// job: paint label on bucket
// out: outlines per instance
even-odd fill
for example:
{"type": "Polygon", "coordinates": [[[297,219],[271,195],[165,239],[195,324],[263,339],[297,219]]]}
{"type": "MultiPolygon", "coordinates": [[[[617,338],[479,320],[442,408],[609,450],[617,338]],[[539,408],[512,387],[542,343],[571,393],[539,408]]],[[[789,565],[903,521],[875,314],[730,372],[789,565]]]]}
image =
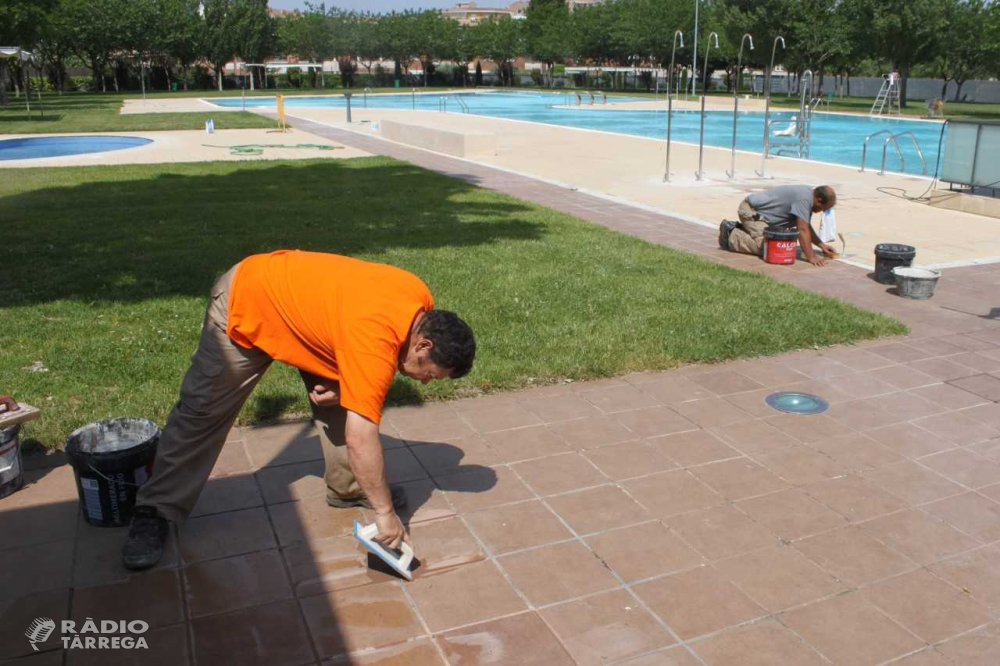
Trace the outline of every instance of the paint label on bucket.
{"type": "Polygon", "coordinates": [[[88,517],[94,520],[103,521],[103,515],[100,496],[100,485],[97,480],[81,477],[80,481],[83,492],[83,498],[86,511],[88,517]]]}

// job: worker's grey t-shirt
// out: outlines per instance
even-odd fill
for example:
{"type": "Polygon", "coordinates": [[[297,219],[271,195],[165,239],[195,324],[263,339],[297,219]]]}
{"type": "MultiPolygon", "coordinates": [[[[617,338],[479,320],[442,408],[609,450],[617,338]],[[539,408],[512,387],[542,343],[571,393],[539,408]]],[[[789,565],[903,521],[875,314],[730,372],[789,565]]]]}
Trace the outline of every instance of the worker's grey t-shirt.
{"type": "Polygon", "coordinates": [[[769,226],[795,226],[798,217],[810,223],[813,203],[813,188],[806,185],[785,185],[775,187],[769,190],[752,194],[746,198],[747,203],[752,207],[769,226]]]}

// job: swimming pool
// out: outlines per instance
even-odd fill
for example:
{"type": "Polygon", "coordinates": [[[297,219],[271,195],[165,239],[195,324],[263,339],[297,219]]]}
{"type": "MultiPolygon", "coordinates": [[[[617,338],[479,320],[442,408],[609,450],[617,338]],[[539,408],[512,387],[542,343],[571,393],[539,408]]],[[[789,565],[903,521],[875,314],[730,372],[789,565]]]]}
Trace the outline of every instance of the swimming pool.
{"type": "MultiPolygon", "coordinates": [[[[568,93],[506,92],[460,93],[470,113],[481,115],[665,139],[666,135],[666,110],[634,110],[604,111],[591,108],[555,108],[567,103],[568,93]]],[[[812,119],[810,159],[860,167],[864,139],[876,131],[887,129],[893,132],[913,131],[926,160],[928,176],[934,172],[941,129],[940,123],[879,117],[817,112],[812,119]]],[[[369,95],[366,102],[360,93],[352,96],[352,109],[385,108],[416,109],[438,111],[442,94],[407,94],[369,95]]],[[[737,149],[760,152],[762,147],[764,112],[739,111],[737,149]]],[[[733,111],[706,111],[705,132],[706,145],[731,148],[733,111]]],[[[699,139],[700,112],[673,110],[672,140],[697,144],[699,139]]],[[[285,98],[285,108],[345,107],[343,95],[325,96],[290,96],[285,98]]],[[[921,174],[921,165],[912,142],[906,136],[899,143],[905,162],[905,173],[921,174]]],[[[867,159],[869,169],[879,170],[883,136],[870,141],[867,159]]],[[[274,107],[275,99],[270,97],[245,99],[246,106],[259,108],[274,107]]],[[[227,98],[204,100],[219,106],[240,108],[244,100],[227,98]]],[[[886,163],[887,170],[901,171],[899,159],[890,146],[886,163]]],[[[790,121],[797,111],[785,109],[771,112],[772,119],[790,121]]],[[[646,98],[609,96],[609,104],[650,100],[646,98]]],[[[448,111],[460,111],[458,103],[449,99],[448,111]]]]}
{"type": "Polygon", "coordinates": [[[29,159],[73,155],[120,150],[150,144],[153,140],[139,137],[86,135],[88,136],[57,136],[31,137],[0,140],[0,161],[11,160],[29,159]]]}

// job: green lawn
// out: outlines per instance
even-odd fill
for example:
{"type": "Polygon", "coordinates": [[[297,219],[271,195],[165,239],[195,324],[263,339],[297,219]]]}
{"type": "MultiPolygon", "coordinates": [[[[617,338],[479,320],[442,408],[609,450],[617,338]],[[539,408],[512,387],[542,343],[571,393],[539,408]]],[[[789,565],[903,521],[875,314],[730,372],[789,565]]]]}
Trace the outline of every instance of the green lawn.
{"type": "MultiPolygon", "coordinates": [[[[49,446],[60,445],[72,429],[100,418],[135,414],[164,422],[196,343],[212,278],[248,254],[284,247],[344,253],[401,266],[425,278],[441,307],[458,311],[475,328],[480,352],[473,372],[461,381],[421,386],[400,378],[390,399],[395,402],[442,398],[540,384],[567,378],[583,379],[825,345],[905,332],[894,320],[754,274],[743,273],[388,158],[6,170],[0,182],[0,228],[5,229],[0,255],[5,281],[0,323],[2,391],[44,409],[43,419],[30,427],[30,436],[49,446]],[[39,361],[48,371],[30,370],[39,361]]],[[[308,410],[297,374],[285,366],[274,366],[241,414],[243,424],[308,410]]]]}
{"type": "Polygon", "coordinates": [[[216,129],[273,128],[277,122],[249,112],[150,113],[121,115],[119,111],[124,98],[142,97],[133,95],[68,94],[63,96],[53,95],[43,95],[44,117],[40,112],[37,100],[33,99],[30,119],[23,100],[11,97],[9,105],[0,108],[0,134],[60,133],[67,132],[147,131],[199,129],[204,128],[207,117],[213,117],[216,129]]]}

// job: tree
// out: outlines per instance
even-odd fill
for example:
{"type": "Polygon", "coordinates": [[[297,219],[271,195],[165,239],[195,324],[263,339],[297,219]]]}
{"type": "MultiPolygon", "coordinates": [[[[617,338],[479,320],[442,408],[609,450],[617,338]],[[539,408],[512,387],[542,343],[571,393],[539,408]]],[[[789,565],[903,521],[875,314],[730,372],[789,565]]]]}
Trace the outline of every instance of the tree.
{"type": "MultiPolygon", "coordinates": [[[[48,16],[54,5],[53,0],[4,0],[0,5],[0,40],[3,46],[17,46],[28,51],[36,44],[48,16]]],[[[6,105],[6,87],[8,72],[8,58],[0,58],[0,105],[6,105]]]]}
{"type": "Polygon", "coordinates": [[[88,64],[92,72],[95,90],[107,91],[105,71],[112,57],[121,47],[121,36],[126,30],[122,23],[127,13],[127,0],[67,0],[64,10],[67,14],[67,20],[72,29],[72,37],[75,53],[88,64]]]}
{"type": "MultiPolygon", "coordinates": [[[[464,88],[468,83],[468,68],[470,63],[475,60],[480,51],[479,46],[476,41],[476,32],[467,26],[456,25],[456,32],[455,45],[452,57],[456,63],[456,67],[460,69],[462,76],[462,82],[464,88]]],[[[481,86],[481,69],[477,61],[477,66],[479,74],[479,83],[476,84],[481,86]]]]}
{"type": "Polygon", "coordinates": [[[416,13],[408,10],[402,13],[392,12],[381,17],[383,36],[385,40],[385,54],[393,59],[402,74],[407,74],[412,61],[420,54],[416,30],[416,13]]]}
{"type": "Polygon", "coordinates": [[[562,63],[569,54],[570,40],[566,29],[570,22],[568,9],[565,0],[531,0],[526,12],[524,36],[528,55],[546,65],[546,75],[551,87],[551,68],[557,62],[562,63]]]}
{"type": "Polygon", "coordinates": [[[162,9],[160,22],[158,29],[161,39],[161,47],[165,55],[170,57],[181,70],[184,90],[188,89],[188,68],[198,59],[201,50],[202,22],[199,12],[200,0],[162,0],[162,9]]]}
{"type": "Polygon", "coordinates": [[[491,18],[475,25],[476,38],[482,49],[482,54],[495,63],[500,80],[502,85],[513,86],[513,60],[526,52],[523,33],[521,26],[522,21],[516,21],[507,16],[503,16],[499,18],[491,18]]]}
{"type": "Polygon", "coordinates": [[[424,87],[428,85],[430,76],[434,71],[436,61],[453,55],[456,48],[457,34],[457,22],[442,15],[438,10],[427,10],[415,15],[412,25],[415,51],[420,57],[424,74],[424,87]]]}
{"type": "MultiPolygon", "coordinates": [[[[283,49],[287,53],[291,52],[308,61],[321,63],[335,55],[332,51],[332,33],[330,27],[330,19],[324,3],[313,5],[307,2],[305,12],[296,12],[281,20],[278,30],[279,40],[283,49]]],[[[321,86],[325,88],[325,77],[321,69],[321,86]]]]}
{"type": "Polygon", "coordinates": [[[274,18],[270,14],[267,0],[231,0],[231,8],[226,20],[229,30],[229,37],[232,41],[233,54],[244,62],[261,63],[267,58],[274,54],[278,43],[277,28],[274,18]]]}
{"type": "Polygon", "coordinates": [[[941,99],[945,99],[948,82],[953,80],[957,83],[953,101],[959,101],[963,84],[971,78],[987,74],[995,56],[996,38],[990,15],[990,9],[985,0],[941,0],[944,4],[944,25],[938,39],[932,70],[943,80],[941,99]]]}
{"type": "Polygon", "coordinates": [[[202,29],[202,54],[215,69],[218,90],[223,91],[224,66],[235,57],[237,47],[234,33],[231,28],[233,23],[232,12],[233,0],[203,0],[202,7],[203,24],[202,29]]]}
{"type": "Polygon", "coordinates": [[[63,94],[66,69],[65,62],[73,51],[72,28],[69,22],[67,13],[64,9],[64,2],[56,2],[40,29],[36,49],[39,55],[48,67],[55,84],[56,89],[60,95],[63,94]]]}

